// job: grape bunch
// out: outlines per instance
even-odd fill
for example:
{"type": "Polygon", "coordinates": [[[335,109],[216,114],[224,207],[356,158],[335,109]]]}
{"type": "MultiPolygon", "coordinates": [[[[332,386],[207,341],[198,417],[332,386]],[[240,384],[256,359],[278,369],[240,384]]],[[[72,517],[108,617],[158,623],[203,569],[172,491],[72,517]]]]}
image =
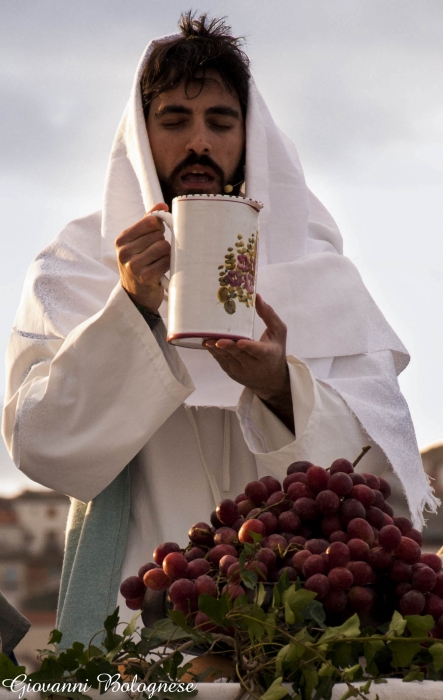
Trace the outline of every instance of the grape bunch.
{"type": "Polygon", "coordinates": [[[204,613],[198,610],[198,597],[203,593],[216,597],[226,592],[232,600],[246,594],[244,571],[254,572],[257,581],[276,583],[285,572],[289,581],[299,580],[305,588],[316,593],[330,619],[345,619],[356,612],[363,618],[381,622],[390,619],[395,608],[404,615],[429,614],[436,620],[431,636],[443,638],[443,579],[442,562],[439,555],[421,552],[422,537],[407,517],[396,517],[387,500],[392,492],[387,480],[369,473],[356,473],[351,462],[340,457],[327,469],[303,460],[290,465],[282,484],[270,475],[247,484],[245,491],[234,500],[222,500],[210,517],[210,523],[198,522],[189,529],[189,544],[184,550],[175,542],[162,543],[153,553],[153,561],[142,566],[137,575],[123,581],[120,589],[129,609],[141,608],[146,588],[156,591],[167,590],[170,603],[187,617],[188,621],[204,631],[213,631],[213,625],[204,613]],[[248,556],[240,564],[240,556],[247,550],[248,556]]]}

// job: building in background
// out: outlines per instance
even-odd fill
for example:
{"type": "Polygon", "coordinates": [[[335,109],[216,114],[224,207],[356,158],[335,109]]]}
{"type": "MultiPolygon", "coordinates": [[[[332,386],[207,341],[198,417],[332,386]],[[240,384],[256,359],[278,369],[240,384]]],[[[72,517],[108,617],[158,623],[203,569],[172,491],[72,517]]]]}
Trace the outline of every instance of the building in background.
{"type": "Polygon", "coordinates": [[[65,530],[70,498],[60,493],[49,491],[26,491],[13,498],[0,498],[0,589],[10,602],[32,622],[32,628],[17,648],[17,658],[29,671],[36,667],[36,649],[46,647],[51,629],[55,627],[56,612],[63,560],[65,530]]]}

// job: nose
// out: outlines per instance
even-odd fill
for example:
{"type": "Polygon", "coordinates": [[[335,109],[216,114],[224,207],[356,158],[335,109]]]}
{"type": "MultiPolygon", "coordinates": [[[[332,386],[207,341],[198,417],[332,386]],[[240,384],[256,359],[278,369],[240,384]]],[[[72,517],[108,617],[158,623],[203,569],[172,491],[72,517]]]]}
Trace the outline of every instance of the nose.
{"type": "Polygon", "coordinates": [[[197,155],[210,153],[211,149],[211,144],[207,128],[204,123],[196,123],[193,127],[189,136],[186,147],[187,153],[196,153],[197,155]]]}

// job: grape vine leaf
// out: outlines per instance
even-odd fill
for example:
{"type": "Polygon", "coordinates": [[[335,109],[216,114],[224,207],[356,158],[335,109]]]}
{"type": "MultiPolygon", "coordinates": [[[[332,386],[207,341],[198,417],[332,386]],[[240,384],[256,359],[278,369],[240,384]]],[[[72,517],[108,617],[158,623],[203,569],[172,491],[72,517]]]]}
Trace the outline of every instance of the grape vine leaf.
{"type": "Polygon", "coordinates": [[[426,637],[429,630],[433,627],[435,623],[433,617],[430,615],[407,615],[406,618],[407,623],[407,627],[412,637],[426,637]]]}
{"type": "Polygon", "coordinates": [[[399,639],[397,640],[393,640],[389,642],[389,646],[392,652],[393,656],[391,663],[392,668],[410,666],[415,655],[419,652],[421,647],[419,642],[411,642],[399,639]]]}
{"type": "Polygon", "coordinates": [[[425,674],[422,672],[418,670],[412,670],[403,678],[403,682],[419,681],[423,681],[425,674]]]}
{"type": "Polygon", "coordinates": [[[10,680],[15,678],[19,675],[26,673],[26,668],[23,666],[16,666],[9,657],[2,653],[0,653],[0,685],[3,685],[3,681],[8,679],[10,680]]]}
{"type": "Polygon", "coordinates": [[[443,643],[436,643],[430,646],[428,650],[432,657],[435,669],[438,673],[443,667],[443,643]]]}
{"type": "Polygon", "coordinates": [[[275,680],[265,693],[261,696],[261,700],[281,700],[289,695],[289,693],[282,685],[283,677],[280,677],[275,680]]]}
{"type": "Polygon", "coordinates": [[[204,612],[213,622],[222,627],[227,625],[226,616],[229,610],[229,603],[228,596],[224,594],[218,599],[215,598],[208,594],[200,594],[198,603],[200,611],[204,612]]]}
{"type": "Polygon", "coordinates": [[[375,639],[373,640],[368,640],[364,642],[364,653],[368,667],[371,664],[377,652],[384,648],[384,642],[380,639],[375,639]]]}
{"type": "Polygon", "coordinates": [[[50,634],[50,638],[49,639],[48,644],[58,644],[60,643],[63,636],[62,632],[56,629],[53,629],[50,634]]]}
{"type": "Polygon", "coordinates": [[[316,669],[312,665],[307,665],[302,669],[302,673],[304,681],[303,694],[304,700],[311,700],[312,694],[318,683],[318,675],[316,669]]]}
{"type": "Polygon", "coordinates": [[[141,609],[134,614],[129,623],[124,630],[123,633],[124,636],[132,636],[136,628],[136,625],[138,620],[142,613],[141,609]]]}
{"type": "Polygon", "coordinates": [[[405,618],[397,611],[394,611],[393,616],[389,625],[388,633],[393,632],[395,636],[401,636],[404,632],[406,628],[407,622],[405,618]]]}
{"type": "Polygon", "coordinates": [[[289,643],[289,644],[281,648],[277,655],[276,660],[275,658],[276,673],[284,673],[284,667],[291,667],[300,655],[297,646],[293,643],[289,643]]]}
{"type": "Polygon", "coordinates": [[[334,627],[328,627],[324,633],[317,642],[322,644],[327,643],[339,637],[358,637],[360,634],[360,621],[358,616],[356,613],[340,626],[334,627]]]}

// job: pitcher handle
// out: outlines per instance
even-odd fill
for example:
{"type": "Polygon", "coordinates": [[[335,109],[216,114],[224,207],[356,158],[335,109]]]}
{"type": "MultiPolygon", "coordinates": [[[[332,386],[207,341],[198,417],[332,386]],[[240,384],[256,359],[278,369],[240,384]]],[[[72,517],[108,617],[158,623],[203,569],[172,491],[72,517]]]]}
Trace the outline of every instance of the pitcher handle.
{"type": "MultiPolygon", "coordinates": [[[[172,235],[174,235],[173,226],[173,218],[171,213],[160,210],[161,211],[154,211],[150,212],[150,215],[154,216],[165,223],[171,231],[172,235]]],[[[160,279],[160,283],[163,288],[167,291],[169,287],[169,280],[166,275],[162,275],[160,279]]]]}

